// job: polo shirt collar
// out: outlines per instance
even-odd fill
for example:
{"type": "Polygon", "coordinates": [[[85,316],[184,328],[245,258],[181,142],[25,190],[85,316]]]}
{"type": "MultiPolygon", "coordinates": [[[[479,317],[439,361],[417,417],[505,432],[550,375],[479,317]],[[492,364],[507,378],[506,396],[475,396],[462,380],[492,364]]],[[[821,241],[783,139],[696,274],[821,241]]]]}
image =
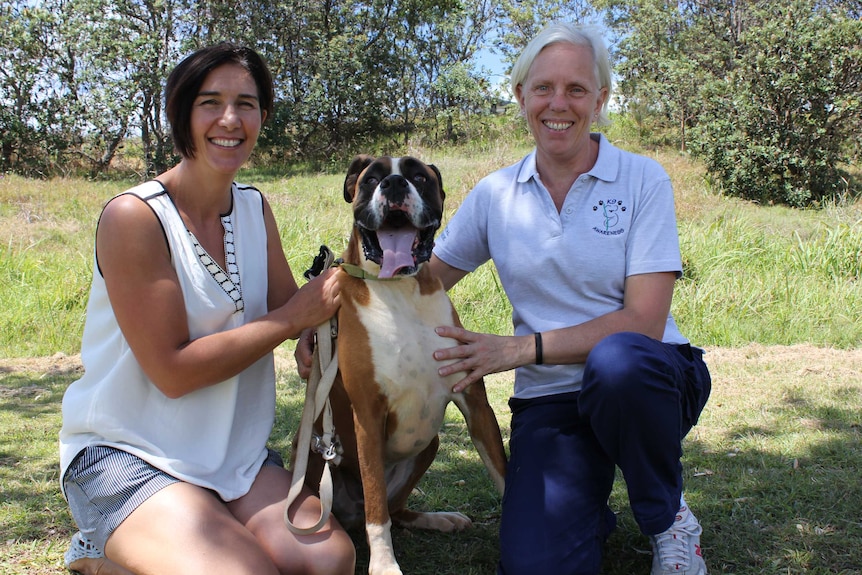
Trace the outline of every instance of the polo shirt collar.
{"type": "MultiPolygon", "coordinates": [[[[621,151],[610,143],[602,133],[591,133],[592,139],[598,139],[599,145],[599,152],[596,162],[592,168],[587,174],[601,180],[608,182],[612,182],[616,180],[619,174],[620,166],[620,155],[621,151]]],[[[518,183],[525,183],[537,176],[536,161],[536,149],[534,148],[532,152],[524,158],[517,179],[518,183]]]]}

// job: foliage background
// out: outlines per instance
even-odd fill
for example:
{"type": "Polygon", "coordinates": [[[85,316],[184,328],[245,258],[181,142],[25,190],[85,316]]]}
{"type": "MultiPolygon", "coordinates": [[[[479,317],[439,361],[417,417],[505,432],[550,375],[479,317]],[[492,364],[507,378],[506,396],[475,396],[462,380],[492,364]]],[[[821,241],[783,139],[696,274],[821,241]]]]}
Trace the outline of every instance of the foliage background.
{"type": "Polygon", "coordinates": [[[428,148],[486,142],[506,136],[496,113],[516,114],[502,78],[495,78],[479,64],[479,55],[490,50],[508,64],[543,24],[559,19],[599,25],[610,43],[616,77],[614,108],[639,128],[641,145],[670,145],[701,159],[716,190],[761,203],[807,207],[858,194],[861,186],[854,176],[862,133],[862,0],[681,0],[323,0],[0,0],[0,171],[40,177],[65,174],[111,177],[122,171],[142,177],[155,175],[175,161],[162,110],[162,84],[173,64],[197,47],[226,39],[256,47],[270,63],[277,87],[276,112],[262,135],[259,157],[267,163],[327,170],[341,165],[358,151],[382,152],[397,146],[419,145],[428,148]]]}
{"type": "MultiPolygon", "coordinates": [[[[0,168],[30,175],[50,175],[83,168],[92,175],[104,173],[127,136],[140,138],[139,169],[149,176],[162,171],[174,160],[160,101],[163,83],[173,65],[195,49],[224,39],[256,48],[269,62],[277,87],[276,113],[260,142],[273,162],[323,162],[347,148],[368,147],[369,143],[403,144],[414,134],[441,142],[471,137],[483,127],[467,121],[501,97],[475,61],[478,50],[491,46],[490,34],[511,16],[533,30],[540,16],[580,18],[590,5],[553,0],[530,0],[526,2],[495,2],[485,0],[0,0],[0,86],[2,149],[0,168]]],[[[524,39],[512,34],[495,38],[497,46],[509,46],[524,39]]]]}
{"type": "Polygon", "coordinates": [[[616,54],[620,89],[627,109],[643,128],[644,137],[665,136],[665,141],[702,159],[714,185],[726,193],[765,204],[780,203],[795,206],[821,205],[823,201],[858,192],[860,184],[853,182],[847,168],[859,162],[859,142],[862,129],[862,3],[858,0],[725,1],[599,0],[595,3],[605,9],[609,26],[621,37],[616,54]]]}

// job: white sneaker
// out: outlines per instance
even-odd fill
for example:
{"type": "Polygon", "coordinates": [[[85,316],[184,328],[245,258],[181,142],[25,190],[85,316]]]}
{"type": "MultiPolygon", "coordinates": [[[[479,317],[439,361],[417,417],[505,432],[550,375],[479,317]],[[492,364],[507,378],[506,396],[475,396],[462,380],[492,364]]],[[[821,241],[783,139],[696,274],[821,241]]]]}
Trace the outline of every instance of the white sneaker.
{"type": "Polygon", "coordinates": [[[667,531],[650,537],[653,553],[653,557],[651,575],[706,575],[707,571],[703,558],[700,543],[702,528],[694,515],[682,501],[682,505],[672,525],[667,531]]]}

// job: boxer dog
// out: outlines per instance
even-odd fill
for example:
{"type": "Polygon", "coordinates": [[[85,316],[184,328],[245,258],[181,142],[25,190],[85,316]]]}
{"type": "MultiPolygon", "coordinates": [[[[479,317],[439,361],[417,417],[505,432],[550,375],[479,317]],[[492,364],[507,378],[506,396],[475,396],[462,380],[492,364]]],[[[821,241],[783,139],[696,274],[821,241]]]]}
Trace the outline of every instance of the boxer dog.
{"type": "MultiPolygon", "coordinates": [[[[392,524],[448,532],[471,526],[470,519],[458,512],[419,512],[406,509],[407,498],[436,457],[446,406],[453,401],[464,415],[471,438],[499,492],[503,492],[506,458],[498,424],[481,381],[456,394],[450,390],[463,373],[444,378],[437,374],[439,363],[431,357],[434,350],[457,345],[456,340],[440,338],[433,329],[439,325],[461,325],[457,315],[439,280],[423,265],[430,257],[436,231],[441,223],[444,195],[439,169],[411,157],[402,158],[357,156],[349,167],[344,186],[344,199],[353,206],[354,225],[338,278],[342,303],[337,316],[338,375],[329,394],[342,460],[333,471],[333,514],[349,529],[364,524],[370,551],[369,573],[373,575],[402,574],[395,557],[390,532],[392,524]]],[[[309,455],[307,478],[319,478],[324,462],[316,452],[309,455]]],[[[315,491],[319,486],[312,480],[306,480],[315,491]]]]}

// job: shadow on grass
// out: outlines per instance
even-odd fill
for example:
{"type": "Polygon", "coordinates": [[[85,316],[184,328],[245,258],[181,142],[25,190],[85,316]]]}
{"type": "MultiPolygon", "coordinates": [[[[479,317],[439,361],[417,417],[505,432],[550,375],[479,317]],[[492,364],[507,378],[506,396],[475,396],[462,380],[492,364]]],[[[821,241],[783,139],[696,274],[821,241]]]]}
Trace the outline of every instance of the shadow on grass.
{"type": "MultiPolygon", "coordinates": [[[[862,490],[857,471],[862,465],[860,414],[856,408],[858,388],[837,386],[824,398],[790,392],[770,403],[769,414],[780,425],[753,423],[740,418],[709,425],[686,440],[684,459],[686,498],[704,527],[702,545],[711,574],[861,574],[862,517],[859,513],[862,490]]],[[[494,573],[499,552],[498,539],[500,501],[473,446],[459,412],[449,413],[442,432],[440,453],[408,503],[415,510],[458,510],[473,518],[474,528],[460,533],[448,534],[393,528],[393,539],[397,556],[404,571],[417,574],[494,573]]],[[[640,532],[630,510],[624,482],[619,474],[609,503],[618,516],[618,527],[605,545],[604,575],[626,575],[650,572],[651,554],[649,539],[640,532]]],[[[300,396],[287,403],[281,403],[279,419],[291,421],[284,428],[295,429],[301,408],[300,396]]],[[[358,573],[364,572],[368,559],[364,532],[351,533],[358,548],[358,573]]]]}
{"type": "MultiPolygon", "coordinates": [[[[719,404],[685,443],[686,498],[704,527],[702,542],[710,572],[727,575],[782,574],[862,574],[862,486],[857,471],[862,468],[862,424],[857,387],[847,384],[816,393],[791,386],[781,395],[763,401],[768,418],[719,417],[719,404]]],[[[34,545],[48,547],[48,562],[57,566],[74,525],[59,491],[57,444],[62,393],[78,372],[62,373],[45,376],[0,372],[0,528],[8,542],[3,563],[26,557],[34,545]]],[[[494,574],[497,559],[500,500],[472,445],[459,412],[447,414],[438,457],[408,502],[416,510],[459,510],[473,519],[474,528],[458,533],[435,533],[396,527],[392,530],[396,553],[404,570],[415,575],[494,574]]],[[[605,546],[604,575],[650,573],[650,541],[638,531],[629,508],[623,480],[618,480],[609,502],[618,515],[618,527],[605,546]]],[[[276,421],[272,442],[286,457],[302,411],[302,384],[280,377],[276,421]]],[[[363,531],[351,533],[358,550],[357,574],[367,570],[368,550],[363,531]]],[[[500,416],[504,437],[508,435],[505,416],[500,416]]],[[[56,572],[49,567],[39,573],[56,572]]]]}
{"type": "Polygon", "coordinates": [[[40,541],[54,533],[67,534],[73,530],[73,523],[59,489],[59,460],[57,441],[61,420],[61,402],[64,389],[80,374],[75,369],[67,372],[54,372],[47,375],[0,372],[0,493],[0,529],[7,541],[40,541]]]}
{"type": "Polygon", "coordinates": [[[686,442],[687,499],[702,523],[704,552],[711,569],[721,574],[756,573],[859,574],[862,563],[862,516],[859,512],[862,492],[858,471],[862,466],[859,410],[855,407],[840,408],[828,403],[860,392],[845,386],[829,390],[829,397],[813,398],[793,393],[775,401],[769,409],[770,419],[781,423],[772,426],[736,421],[721,429],[722,441],[691,440],[686,442]],[[715,449],[716,444],[731,445],[731,449],[715,449]]]}

